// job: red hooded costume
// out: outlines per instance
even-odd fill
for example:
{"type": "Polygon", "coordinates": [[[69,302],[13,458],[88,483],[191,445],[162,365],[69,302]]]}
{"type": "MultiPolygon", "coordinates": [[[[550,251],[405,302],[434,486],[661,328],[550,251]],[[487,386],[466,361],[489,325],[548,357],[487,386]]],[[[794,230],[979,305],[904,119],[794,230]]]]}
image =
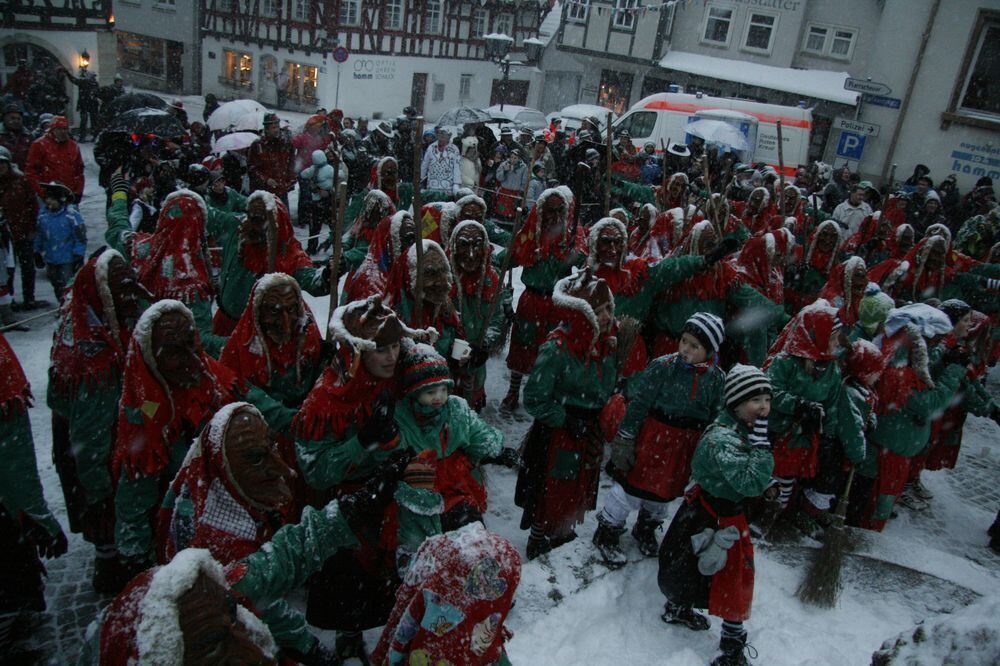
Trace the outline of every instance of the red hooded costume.
{"type": "Polygon", "coordinates": [[[831,271],[827,282],[817,297],[825,300],[838,309],[838,314],[842,323],[850,328],[858,322],[858,309],[868,282],[866,278],[861,285],[854,284],[854,275],[858,268],[868,271],[864,261],[861,257],[855,256],[847,260],[836,264],[831,271]]]}
{"type": "Polygon", "coordinates": [[[369,296],[382,294],[386,288],[388,274],[403,250],[400,232],[404,219],[413,219],[407,211],[399,211],[383,219],[373,232],[367,255],[356,271],[347,278],[344,289],[344,301],[349,302],[364,300],[369,296]]]}

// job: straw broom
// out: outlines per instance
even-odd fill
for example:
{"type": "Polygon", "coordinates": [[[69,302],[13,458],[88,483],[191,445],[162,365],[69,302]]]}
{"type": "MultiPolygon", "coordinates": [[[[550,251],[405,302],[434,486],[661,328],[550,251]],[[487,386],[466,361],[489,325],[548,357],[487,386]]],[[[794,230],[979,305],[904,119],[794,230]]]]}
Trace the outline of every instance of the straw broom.
{"type": "Polygon", "coordinates": [[[826,531],[824,544],[817,552],[804,579],[798,587],[796,595],[802,602],[824,608],[831,608],[835,606],[842,584],[841,576],[844,556],[848,547],[848,536],[845,520],[850,491],[855,471],[853,467],[849,471],[843,492],[838,502],[834,515],[834,524],[826,531]]]}

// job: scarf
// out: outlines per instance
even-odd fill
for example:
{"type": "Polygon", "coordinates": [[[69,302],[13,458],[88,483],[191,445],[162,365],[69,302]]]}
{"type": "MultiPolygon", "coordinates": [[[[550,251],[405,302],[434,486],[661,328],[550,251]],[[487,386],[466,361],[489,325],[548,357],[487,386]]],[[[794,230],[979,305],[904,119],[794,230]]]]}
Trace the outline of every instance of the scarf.
{"type": "Polygon", "coordinates": [[[119,325],[114,307],[114,302],[107,283],[109,263],[116,258],[121,259],[121,255],[114,250],[107,249],[98,256],[90,259],[78,272],[60,309],[60,320],[53,337],[49,374],[51,390],[63,399],[75,400],[80,384],[86,380],[99,384],[121,378],[130,332],[119,325]]]}
{"type": "Polygon", "coordinates": [[[373,377],[364,366],[360,356],[341,344],[336,361],[325,369],[305,400],[293,423],[293,430],[298,438],[313,441],[325,439],[341,440],[349,429],[358,427],[371,415],[374,402],[378,395],[384,391],[395,393],[397,378],[381,379],[373,377]]]}
{"type": "Polygon", "coordinates": [[[162,205],[156,231],[152,234],[135,233],[132,248],[132,264],[136,270],[138,281],[158,299],[175,299],[186,303],[208,300],[212,295],[210,263],[206,239],[206,207],[200,196],[188,190],[179,190],[167,196],[162,205]]]}
{"type": "Polygon", "coordinates": [[[251,291],[249,304],[244,311],[221,353],[219,362],[233,370],[241,382],[248,382],[262,388],[270,385],[272,376],[276,372],[282,374],[293,372],[298,380],[301,375],[301,369],[306,365],[316,365],[320,363],[321,335],[310,308],[302,298],[300,289],[295,279],[283,274],[268,274],[258,280],[251,291]],[[284,345],[276,346],[265,335],[258,321],[258,311],[262,295],[273,286],[286,284],[293,287],[298,294],[300,305],[299,317],[292,339],[284,345]]]}

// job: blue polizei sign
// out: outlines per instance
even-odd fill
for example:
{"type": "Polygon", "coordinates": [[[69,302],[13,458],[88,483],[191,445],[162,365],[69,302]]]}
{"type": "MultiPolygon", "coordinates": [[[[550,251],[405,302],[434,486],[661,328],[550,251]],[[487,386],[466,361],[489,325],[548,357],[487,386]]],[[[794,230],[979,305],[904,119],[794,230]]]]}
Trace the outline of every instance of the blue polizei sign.
{"type": "Polygon", "coordinates": [[[899,98],[895,98],[878,95],[863,94],[863,101],[866,103],[895,109],[899,109],[901,105],[901,101],[899,98]]]}
{"type": "Polygon", "coordinates": [[[860,161],[864,148],[867,136],[842,130],[836,152],[837,156],[856,161],[860,161]]]}

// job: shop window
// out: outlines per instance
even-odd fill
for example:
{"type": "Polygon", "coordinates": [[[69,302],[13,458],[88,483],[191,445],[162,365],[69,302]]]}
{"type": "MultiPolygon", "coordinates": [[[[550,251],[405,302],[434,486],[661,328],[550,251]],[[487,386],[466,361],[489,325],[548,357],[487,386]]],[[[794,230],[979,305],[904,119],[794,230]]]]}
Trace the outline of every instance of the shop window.
{"type": "Polygon", "coordinates": [[[778,20],[778,15],[764,12],[752,11],[749,15],[746,31],[744,37],[743,46],[744,50],[770,53],[772,48],[778,20]]]}
{"type": "Polygon", "coordinates": [[[148,76],[162,79],[166,79],[166,40],[122,31],[116,31],[118,52],[118,64],[120,68],[148,76]]]}
{"type": "Polygon", "coordinates": [[[388,30],[401,30],[403,23],[403,0],[386,0],[383,5],[384,28],[388,30]]]}
{"type": "Polygon", "coordinates": [[[623,113],[627,107],[630,99],[633,74],[609,70],[603,70],[597,100],[597,104],[613,110],[617,113],[623,113]]]}
{"type": "Polygon", "coordinates": [[[318,67],[299,63],[287,62],[286,69],[289,80],[288,95],[289,99],[305,104],[315,103],[318,80],[318,67]]]}
{"type": "Polygon", "coordinates": [[[570,0],[567,13],[567,21],[574,23],[586,23],[589,12],[589,0],[570,0]]]}
{"type": "Polygon", "coordinates": [[[702,41],[706,43],[725,46],[729,44],[732,20],[733,20],[734,10],[730,8],[714,6],[709,6],[706,15],[704,28],[702,36],[702,41]]]}
{"type": "Polygon", "coordinates": [[[1000,12],[982,10],[967,48],[961,71],[957,77],[948,111],[944,115],[945,122],[957,122],[996,130],[1000,128],[1000,87],[996,82],[996,63],[1000,61],[1000,12]]]}
{"type": "Polygon", "coordinates": [[[219,82],[229,85],[248,88],[252,88],[253,74],[253,57],[249,54],[224,49],[222,62],[223,72],[219,82]]]}

